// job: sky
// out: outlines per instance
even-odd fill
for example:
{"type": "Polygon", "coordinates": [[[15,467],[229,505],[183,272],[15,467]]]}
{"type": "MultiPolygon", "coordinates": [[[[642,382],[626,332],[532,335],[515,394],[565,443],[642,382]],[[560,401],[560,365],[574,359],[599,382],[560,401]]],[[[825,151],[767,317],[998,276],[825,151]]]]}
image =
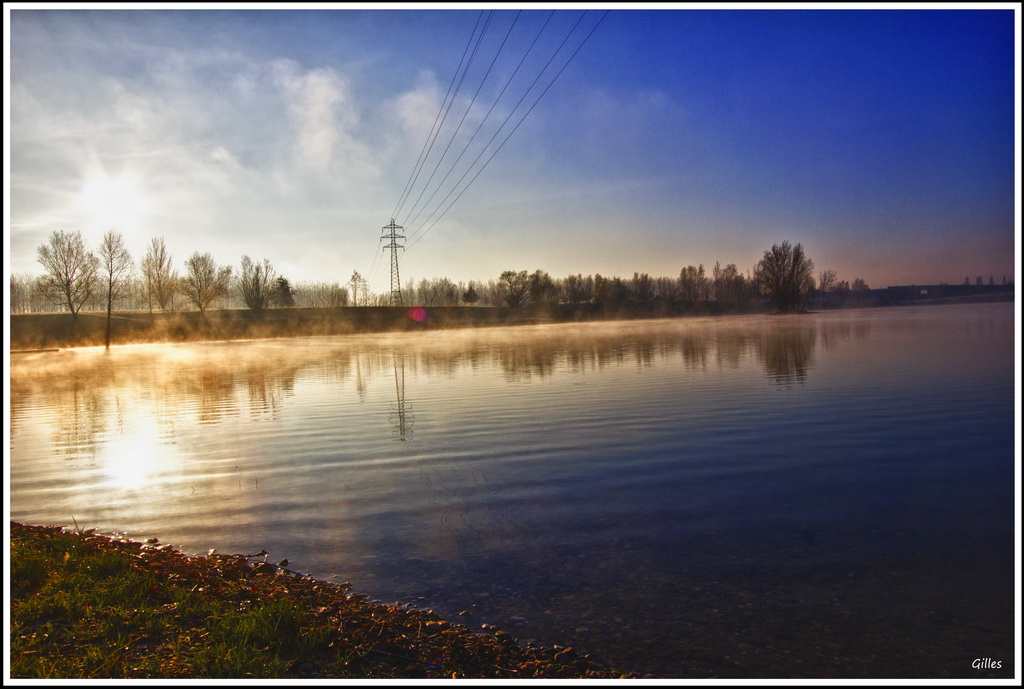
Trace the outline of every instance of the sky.
{"type": "Polygon", "coordinates": [[[347,282],[357,270],[377,293],[390,291],[390,257],[383,229],[393,218],[403,229],[400,280],[445,277],[457,281],[497,279],[504,270],[545,270],[556,278],[577,274],[677,276],[686,265],[734,264],[746,273],[774,243],[801,243],[818,271],[833,269],[841,280],[865,279],[871,287],[1019,278],[1019,17],[1015,4],[971,5],[971,9],[744,9],[578,5],[461,5],[456,9],[407,9],[385,4],[356,9],[317,5],[307,9],[66,9],[5,3],[6,270],[39,275],[37,250],[57,230],[80,231],[93,248],[108,228],[120,232],[137,260],[154,237],[162,237],[179,271],[191,253],[211,253],[220,264],[238,266],[242,255],[269,262],[292,282],[347,282]]]}

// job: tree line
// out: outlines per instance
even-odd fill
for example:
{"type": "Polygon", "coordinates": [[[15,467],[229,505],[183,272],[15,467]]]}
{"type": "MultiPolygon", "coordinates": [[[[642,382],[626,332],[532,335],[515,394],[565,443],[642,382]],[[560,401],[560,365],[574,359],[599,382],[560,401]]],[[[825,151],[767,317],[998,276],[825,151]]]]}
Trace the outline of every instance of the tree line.
{"type": "MultiPolygon", "coordinates": [[[[106,310],[108,315],[116,303],[122,309],[174,311],[184,309],[247,308],[258,314],[267,309],[296,306],[325,308],[391,305],[391,294],[373,294],[366,279],[355,270],[347,283],[331,282],[296,283],[277,273],[268,258],[258,262],[243,254],[237,266],[219,265],[209,253],[194,252],[184,263],[182,272],[176,268],[162,237],[153,237],[138,263],[132,259],[120,234],[112,230],[105,233],[97,250],[92,252],[79,232],[56,231],[36,250],[43,275],[10,275],[11,313],[51,311],[78,312],[106,310]]],[[[677,276],[657,277],[637,271],[630,277],[576,274],[557,279],[545,271],[508,270],[488,281],[455,282],[447,278],[408,280],[402,288],[405,305],[434,306],[472,305],[517,308],[529,305],[584,304],[628,305],[655,302],[689,305],[713,302],[723,309],[743,311],[769,303],[782,312],[799,311],[817,294],[846,294],[870,289],[864,280],[839,281],[834,270],[825,270],[814,276],[814,264],[801,245],[784,241],[767,249],[759,262],[744,274],[735,265],[716,262],[709,273],[702,264],[683,267],[677,276]]]]}
{"type": "Polygon", "coordinates": [[[47,243],[37,249],[38,259],[43,268],[43,275],[15,274],[10,275],[11,313],[59,311],[76,315],[81,311],[100,311],[116,303],[123,309],[168,311],[195,309],[204,312],[211,308],[248,308],[257,312],[274,307],[302,306],[317,307],[336,307],[349,305],[349,290],[339,283],[311,282],[293,284],[285,277],[277,274],[269,260],[258,262],[243,254],[237,267],[217,264],[211,254],[195,252],[184,263],[184,271],[176,269],[162,237],[152,238],[141,260],[134,261],[125,247],[123,237],[116,232],[108,230],[96,251],[91,251],[79,232],[54,231],[47,243]]]}
{"type": "Polygon", "coordinates": [[[820,294],[829,293],[841,296],[871,289],[864,280],[839,281],[835,270],[823,270],[815,279],[813,262],[806,254],[802,245],[783,241],[765,252],[761,260],[745,274],[733,264],[716,263],[709,273],[702,264],[683,267],[678,276],[654,277],[647,273],[636,272],[630,277],[577,274],[555,279],[546,271],[505,270],[496,280],[455,283],[446,278],[407,282],[402,292],[410,303],[425,306],[450,306],[472,304],[516,308],[528,305],[580,304],[591,303],[618,305],[657,302],[693,305],[712,302],[730,310],[749,310],[768,302],[783,313],[802,310],[809,300],[820,294]]]}

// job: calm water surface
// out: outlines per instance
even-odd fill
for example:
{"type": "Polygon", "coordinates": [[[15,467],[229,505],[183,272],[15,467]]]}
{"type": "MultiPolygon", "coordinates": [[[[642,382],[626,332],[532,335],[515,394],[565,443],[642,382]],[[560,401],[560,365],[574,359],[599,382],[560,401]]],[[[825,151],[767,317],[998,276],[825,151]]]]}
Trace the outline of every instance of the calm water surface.
{"type": "Polygon", "coordinates": [[[524,640],[575,646],[620,669],[663,677],[1014,677],[1014,305],[995,304],[844,311],[793,317],[762,316],[543,326],[329,338],[87,349],[11,357],[9,515],[19,522],[73,525],[169,542],[187,552],[257,552],[263,547],[297,571],[347,581],[375,599],[432,608],[470,626],[493,624],[524,640]],[[973,670],[974,658],[1001,660],[1001,670],[973,670]]]}

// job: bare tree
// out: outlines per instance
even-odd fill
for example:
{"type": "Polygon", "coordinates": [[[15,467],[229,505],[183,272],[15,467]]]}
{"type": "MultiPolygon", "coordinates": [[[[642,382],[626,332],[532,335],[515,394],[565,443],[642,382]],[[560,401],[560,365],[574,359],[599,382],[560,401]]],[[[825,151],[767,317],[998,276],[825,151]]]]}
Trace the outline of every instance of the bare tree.
{"type": "Polygon", "coordinates": [[[735,305],[743,302],[746,289],[746,281],[743,274],[739,272],[735,264],[729,264],[723,269],[717,261],[712,271],[712,286],[715,300],[725,304],[735,305]]]}
{"type": "Polygon", "coordinates": [[[171,255],[167,250],[162,237],[153,237],[143,258],[140,262],[140,267],[143,277],[151,312],[153,298],[155,298],[161,310],[166,310],[171,303],[178,286],[179,280],[177,272],[173,269],[171,255]]]}
{"type": "Polygon", "coordinates": [[[37,283],[42,293],[56,306],[66,306],[76,319],[79,311],[92,295],[97,283],[99,266],[99,262],[95,255],[88,250],[80,232],[66,233],[62,231],[56,231],[50,235],[49,243],[37,248],[38,260],[46,270],[37,283]]]}
{"type": "Polygon", "coordinates": [[[99,250],[99,258],[106,289],[106,329],[105,342],[106,348],[110,348],[112,306],[115,300],[124,292],[130,281],[134,267],[133,259],[124,244],[123,235],[113,230],[108,230],[104,235],[99,250]]]}
{"type": "Polygon", "coordinates": [[[852,284],[852,290],[857,291],[866,291],[871,290],[867,282],[861,278],[856,278],[852,284]]]}
{"type": "Polygon", "coordinates": [[[637,301],[643,302],[652,300],[655,294],[654,287],[654,283],[651,277],[648,273],[641,273],[635,272],[631,282],[631,290],[637,301]]]}
{"type": "Polygon", "coordinates": [[[294,301],[297,306],[320,308],[336,308],[348,305],[349,297],[348,290],[338,283],[316,282],[314,283],[297,283],[294,289],[294,301]]]}
{"type": "Polygon", "coordinates": [[[268,259],[264,259],[262,263],[254,263],[247,255],[243,255],[241,259],[238,281],[239,292],[246,306],[255,313],[260,314],[269,306],[277,291],[276,276],[273,267],[268,259]]]}
{"type": "Polygon", "coordinates": [[[9,277],[10,289],[10,313],[27,313],[32,311],[33,299],[33,294],[36,290],[36,278],[29,273],[17,274],[12,273],[9,277]]]}
{"type": "Polygon", "coordinates": [[[509,307],[516,308],[520,306],[526,301],[529,288],[529,275],[527,271],[523,270],[518,272],[509,270],[502,273],[499,278],[499,286],[502,292],[502,297],[509,307]]]}
{"type": "Polygon", "coordinates": [[[680,297],[684,301],[691,303],[706,299],[708,292],[709,283],[702,263],[698,268],[691,265],[686,267],[681,270],[679,278],[680,297]]]}
{"type": "Polygon", "coordinates": [[[819,275],[817,288],[820,292],[825,293],[832,291],[837,283],[837,273],[833,270],[823,270],[819,275]]]}
{"type": "Polygon", "coordinates": [[[369,283],[358,271],[354,271],[349,282],[352,287],[352,300],[354,306],[359,306],[361,300],[363,305],[369,305],[370,296],[369,283]]]}
{"type": "Polygon", "coordinates": [[[571,304],[575,304],[590,301],[593,295],[593,279],[590,275],[585,278],[581,273],[576,275],[570,275],[562,280],[562,287],[563,297],[565,301],[571,304]]]}
{"type": "Polygon", "coordinates": [[[461,294],[465,291],[463,287],[446,278],[421,279],[418,283],[411,281],[406,286],[406,296],[414,303],[421,306],[458,306],[461,294]]]}
{"type": "Polygon", "coordinates": [[[530,301],[536,304],[550,304],[557,303],[558,297],[558,290],[551,276],[545,271],[538,269],[528,277],[528,292],[530,301]]]}
{"type": "Polygon", "coordinates": [[[654,279],[654,293],[656,298],[671,302],[677,298],[679,289],[677,280],[671,277],[666,277],[662,276],[654,279]]]}
{"type": "Polygon", "coordinates": [[[214,300],[227,294],[232,270],[231,266],[218,266],[210,253],[201,254],[196,251],[185,263],[186,273],[180,283],[180,288],[185,297],[201,311],[205,317],[205,310],[214,300]]]}
{"type": "Polygon", "coordinates": [[[787,240],[764,252],[763,257],[756,267],[756,278],[766,294],[772,298],[780,312],[788,312],[800,309],[807,294],[814,285],[813,270],[813,262],[805,254],[801,244],[792,247],[787,240]]]}

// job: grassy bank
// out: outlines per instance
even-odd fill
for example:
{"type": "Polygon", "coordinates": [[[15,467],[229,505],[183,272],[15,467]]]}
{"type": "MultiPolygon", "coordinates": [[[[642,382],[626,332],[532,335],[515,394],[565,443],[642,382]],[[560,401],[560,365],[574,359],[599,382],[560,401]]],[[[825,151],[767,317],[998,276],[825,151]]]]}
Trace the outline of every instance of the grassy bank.
{"type": "MultiPolygon", "coordinates": [[[[270,309],[258,315],[247,309],[214,310],[202,315],[199,311],[162,312],[122,311],[113,313],[111,344],[120,344],[273,338],[425,330],[551,322],[571,322],[601,319],[662,317],[694,312],[677,306],[654,303],[613,309],[595,304],[557,305],[516,309],[488,307],[429,307],[413,318],[408,307],[363,307],[270,309]]],[[[10,351],[98,346],[105,344],[106,313],[85,312],[75,317],[67,313],[10,314],[10,351]]],[[[700,308],[699,313],[709,312],[707,308],[700,308]]]]}
{"type": "Polygon", "coordinates": [[[11,572],[11,678],[622,678],[570,649],[522,646],[500,629],[477,632],[444,620],[429,611],[369,602],[346,585],[326,583],[288,570],[285,561],[277,565],[263,561],[263,554],[187,556],[167,546],[11,522],[10,558],[11,572]]]}

